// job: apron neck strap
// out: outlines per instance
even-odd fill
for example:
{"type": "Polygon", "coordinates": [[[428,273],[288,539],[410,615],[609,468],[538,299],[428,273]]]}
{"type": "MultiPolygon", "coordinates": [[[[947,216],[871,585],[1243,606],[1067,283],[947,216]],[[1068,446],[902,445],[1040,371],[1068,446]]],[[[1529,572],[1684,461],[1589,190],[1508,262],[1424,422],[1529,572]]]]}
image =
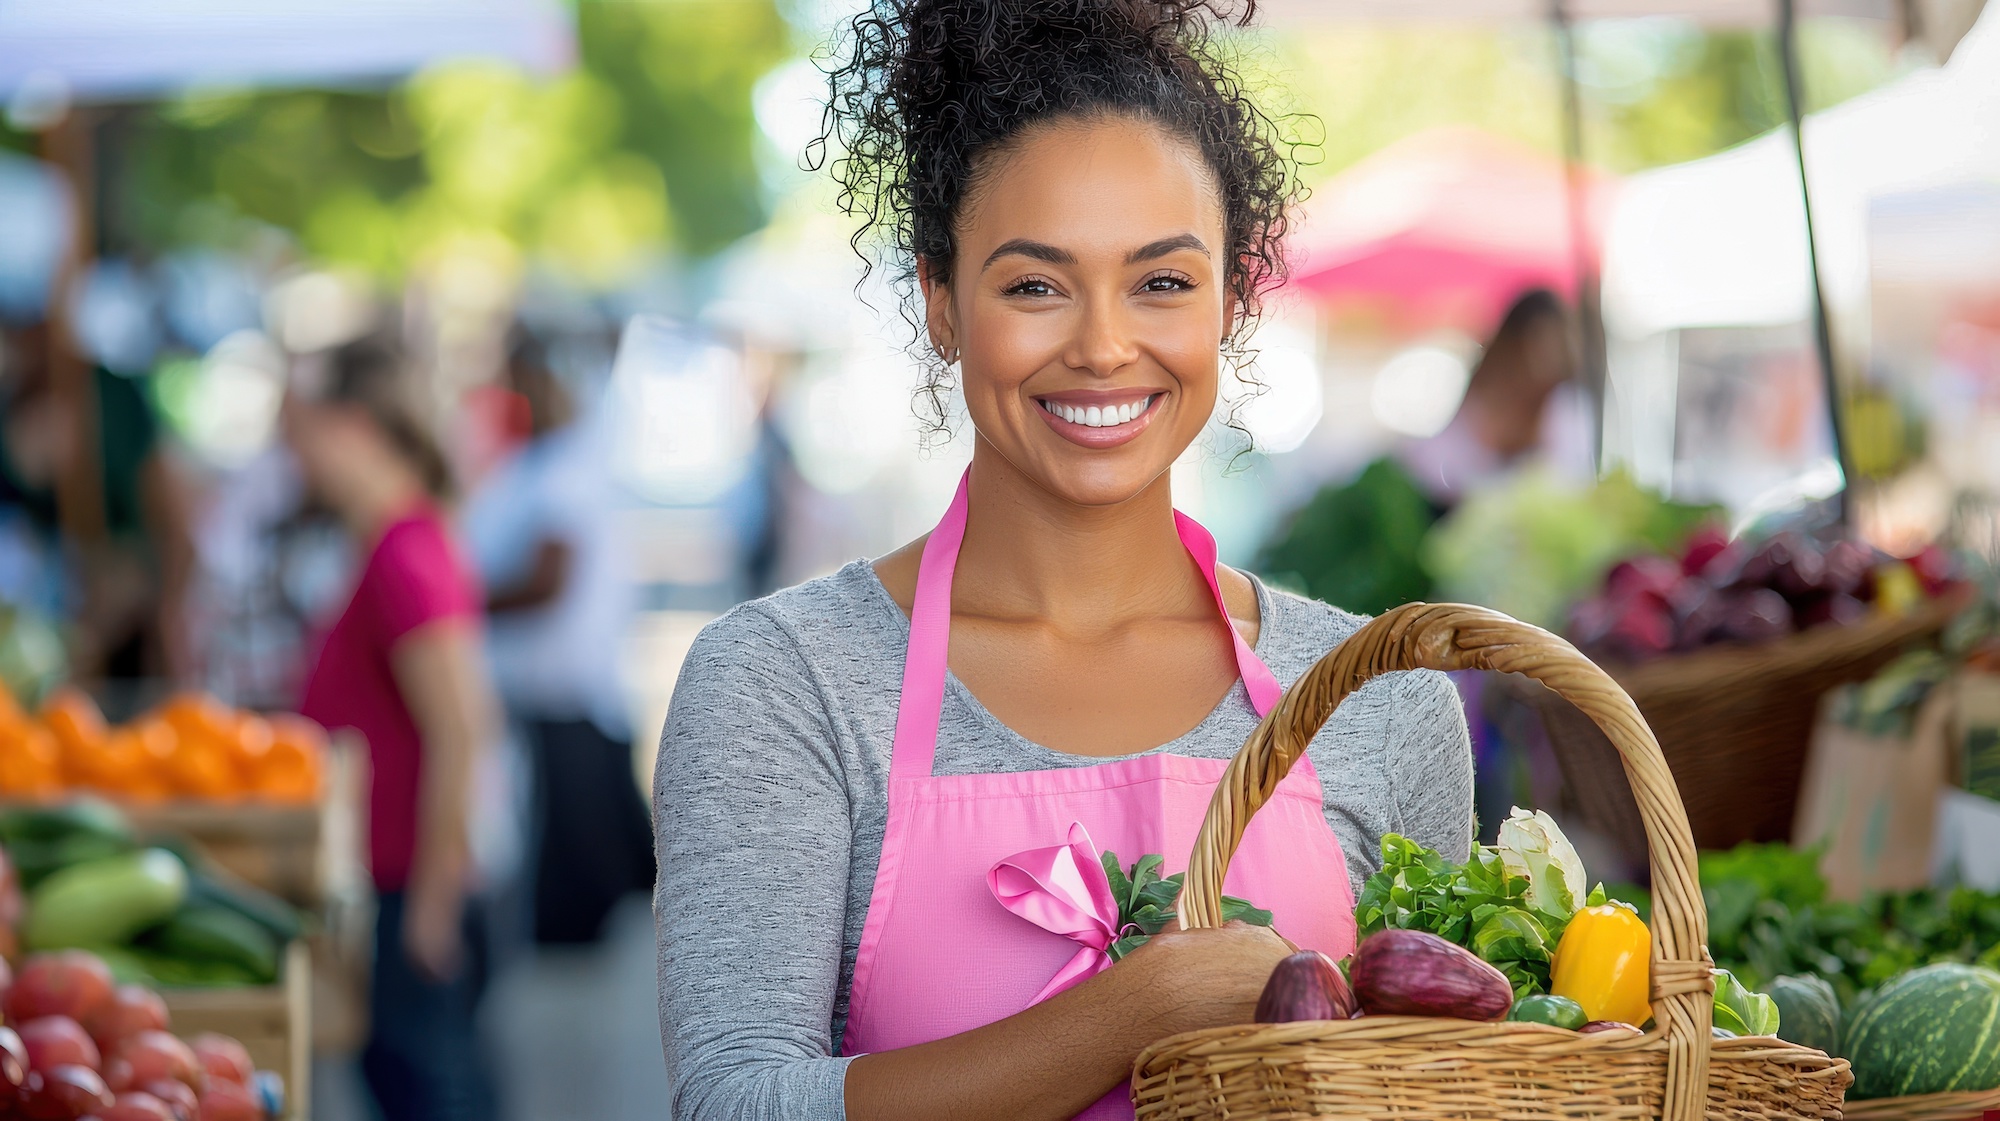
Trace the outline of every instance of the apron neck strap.
{"type": "MultiPolygon", "coordinates": [[[[962,477],[946,513],[924,546],[912,608],[910,628],[891,762],[891,777],[931,775],[946,679],[953,577],[967,522],[969,469],[962,477]]],[[[1281,697],[1282,689],[1273,674],[1240,635],[1228,614],[1217,576],[1217,548],[1211,533],[1178,510],[1173,513],[1178,536],[1201,572],[1232,641],[1236,664],[1252,705],[1260,718],[1268,714],[1281,697]]]]}

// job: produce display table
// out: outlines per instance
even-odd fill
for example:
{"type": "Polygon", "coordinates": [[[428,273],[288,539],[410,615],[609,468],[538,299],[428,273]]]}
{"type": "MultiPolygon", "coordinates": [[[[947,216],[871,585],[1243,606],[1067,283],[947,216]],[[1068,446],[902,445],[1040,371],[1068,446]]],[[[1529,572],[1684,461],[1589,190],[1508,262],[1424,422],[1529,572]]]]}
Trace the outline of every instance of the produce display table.
{"type": "Polygon", "coordinates": [[[203,989],[161,989],[176,1032],[186,1037],[210,1030],[234,1037],[245,1045],[257,1067],[283,1073],[286,1085],[284,1121],[306,1121],[310,1112],[313,966],[305,943],[295,941],[287,947],[279,983],[267,986],[203,989]]]}
{"type": "MultiPolygon", "coordinates": [[[[1837,685],[1865,679],[1913,644],[1933,638],[1966,604],[1963,595],[1935,600],[1905,615],[1820,627],[1758,645],[1716,646],[1633,665],[1603,666],[1637,705],[1654,732],[1684,800],[1696,845],[1703,849],[1728,848],[1745,841],[1788,841],[1791,837],[1805,758],[1822,695],[1837,685]]],[[[1617,753],[1591,721],[1536,682],[1501,676],[1502,692],[1537,710],[1562,774],[1565,807],[1592,831],[1614,844],[1628,860],[1642,866],[1646,848],[1641,819],[1617,753]]]]}

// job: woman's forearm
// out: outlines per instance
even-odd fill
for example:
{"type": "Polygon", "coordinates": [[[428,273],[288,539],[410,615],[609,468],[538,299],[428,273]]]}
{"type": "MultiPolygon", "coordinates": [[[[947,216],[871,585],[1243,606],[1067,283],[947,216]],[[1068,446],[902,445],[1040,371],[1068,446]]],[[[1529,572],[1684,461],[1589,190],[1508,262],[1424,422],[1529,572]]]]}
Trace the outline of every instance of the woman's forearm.
{"type": "Polygon", "coordinates": [[[464,626],[448,620],[413,632],[398,643],[393,654],[398,683],[417,725],[423,752],[417,839],[411,871],[412,891],[463,894],[470,869],[469,819],[474,770],[485,727],[485,692],[480,685],[478,654],[471,631],[464,626]]]}
{"type": "Polygon", "coordinates": [[[1127,1079],[1137,1054],[1156,1040],[1185,1031],[1248,1021],[1265,976],[1287,949],[1266,929],[1225,929],[1162,935],[1110,969],[1057,996],[1002,1021],[927,1044],[857,1058],[848,1068],[844,1094],[849,1121],[1044,1121],[1072,1118],[1127,1079]]]}

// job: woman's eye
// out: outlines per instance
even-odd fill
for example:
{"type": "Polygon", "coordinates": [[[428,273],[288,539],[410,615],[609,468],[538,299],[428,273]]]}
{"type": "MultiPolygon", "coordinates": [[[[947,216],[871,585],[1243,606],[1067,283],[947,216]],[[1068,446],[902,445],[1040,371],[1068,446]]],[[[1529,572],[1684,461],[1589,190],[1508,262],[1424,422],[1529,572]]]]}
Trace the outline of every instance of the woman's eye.
{"type": "Polygon", "coordinates": [[[1028,296],[1033,297],[1054,295],[1054,288],[1045,280],[1031,278],[1015,282],[1004,290],[1004,295],[1015,296],[1028,296]]]}
{"type": "Polygon", "coordinates": [[[1194,284],[1184,277],[1172,275],[1161,275],[1148,278],[1142,285],[1142,291],[1150,293],[1161,293],[1193,290],[1194,284]]]}

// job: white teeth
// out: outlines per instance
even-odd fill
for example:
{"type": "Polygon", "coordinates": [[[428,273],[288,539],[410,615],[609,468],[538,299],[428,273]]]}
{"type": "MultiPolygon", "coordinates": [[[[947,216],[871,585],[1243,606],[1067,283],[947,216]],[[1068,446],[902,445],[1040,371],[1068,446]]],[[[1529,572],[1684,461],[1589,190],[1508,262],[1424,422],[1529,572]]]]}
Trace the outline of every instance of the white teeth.
{"type": "Polygon", "coordinates": [[[1069,422],[1089,427],[1107,427],[1128,423],[1145,413],[1157,395],[1151,395],[1139,401],[1116,406],[1100,406],[1078,407],[1055,402],[1043,402],[1045,408],[1055,415],[1069,422]]]}

